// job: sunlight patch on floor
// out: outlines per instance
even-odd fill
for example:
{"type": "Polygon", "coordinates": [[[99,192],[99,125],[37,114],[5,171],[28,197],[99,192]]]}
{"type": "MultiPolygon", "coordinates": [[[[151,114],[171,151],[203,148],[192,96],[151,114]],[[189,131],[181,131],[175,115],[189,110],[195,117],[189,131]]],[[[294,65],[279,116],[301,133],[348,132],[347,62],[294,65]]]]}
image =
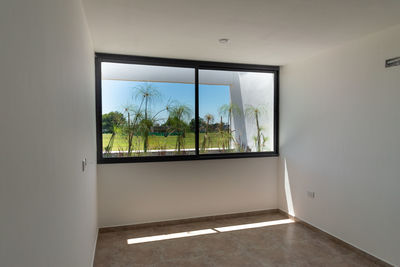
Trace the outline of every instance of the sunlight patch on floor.
{"type": "Polygon", "coordinates": [[[200,230],[185,232],[176,233],[161,235],[152,236],[137,238],[128,239],[127,242],[129,244],[133,244],[150,242],[157,241],[173,239],[187,237],[202,235],[217,233],[215,230],[209,229],[203,229],[205,230],[200,230]]]}
{"type": "Polygon", "coordinates": [[[248,229],[265,227],[269,226],[285,224],[294,223],[294,220],[290,219],[283,219],[281,220],[277,220],[269,221],[254,223],[238,225],[231,226],[219,227],[211,229],[207,229],[199,230],[184,232],[159,235],[128,239],[127,242],[129,244],[136,244],[150,242],[166,240],[173,239],[188,237],[203,235],[211,234],[215,234],[219,232],[225,232],[241,230],[248,229]]]}
{"type": "Polygon", "coordinates": [[[239,225],[223,227],[213,228],[219,232],[224,232],[240,230],[255,228],[265,227],[270,226],[284,224],[293,223],[294,221],[290,219],[285,219],[281,220],[278,220],[270,221],[255,223],[239,225]]]}

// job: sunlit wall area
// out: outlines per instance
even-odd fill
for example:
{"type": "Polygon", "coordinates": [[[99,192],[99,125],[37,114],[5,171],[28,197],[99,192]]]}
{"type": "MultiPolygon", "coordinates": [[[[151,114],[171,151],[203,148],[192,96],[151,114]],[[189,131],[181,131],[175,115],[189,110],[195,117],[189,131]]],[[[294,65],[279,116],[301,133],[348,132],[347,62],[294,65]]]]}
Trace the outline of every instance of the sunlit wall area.
{"type": "Polygon", "coordinates": [[[400,77],[398,67],[385,68],[385,60],[398,55],[400,51],[400,25],[391,29],[365,37],[328,51],[306,60],[284,66],[281,72],[281,103],[279,200],[279,207],[289,212],[294,211],[296,216],[371,254],[391,263],[396,266],[400,265],[399,249],[400,237],[399,227],[400,223],[400,181],[399,177],[400,169],[400,125],[399,121],[400,77]]]}

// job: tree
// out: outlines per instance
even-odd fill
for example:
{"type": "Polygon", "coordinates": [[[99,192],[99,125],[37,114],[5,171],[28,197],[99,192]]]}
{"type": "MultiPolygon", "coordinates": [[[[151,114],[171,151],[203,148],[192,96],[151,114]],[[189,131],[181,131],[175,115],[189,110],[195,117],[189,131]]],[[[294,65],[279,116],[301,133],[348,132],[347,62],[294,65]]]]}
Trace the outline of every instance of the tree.
{"type": "MultiPolygon", "coordinates": [[[[219,135],[218,142],[218,147],[223,149],[221,150],[224,151],[225,151],[226,144],[225,143],[226,136],[225,132],[226,133],[224,125],[222,116],[220,116],[220,123],[218,125],[218,131],[219,135]]],[[[229,144],[229,141],[228,142],[229,144]]]]}
{"type": "Polygon", "coordinates": [[[169,117],[166,123],[166,124],[170,129],[170,134],[175,133],[177,134],[176,149],[180,154],[181,148],[184,148],[184,144],[185,140],[184,140],[186,133],[189,128],[189,124],[186,122],[190,117],[192,112],[190,108],[187,106],[182,104],[176,105],[178,106],[173,107],[168,110],[169,114],[169,117]]]}
{"type": "MultiPolygon", "coordinates": [[[[219,111],[220,115],[227,116],[228,116],[228,138],[229,136],[228,143],[228,149],[230,148],[231,144],[231,140],[233,136],[231,128],[232,126],[232,122],[233,116],[238,116],[242,114],[241,111],[240,107],[236,104],[234,103],[229,103],[231,104],[226,104],[220,107],[219,111]]],[[[222,116],[221,118],[221,125],[222,123],[222,116]]]]}
{"type": "Polygon", "coordinates": [[[259,120],[262,115],[266,113],[266,109],[264,106],[260,105],[257,106],[247,105],[246,112],[245,111],[246,115],[249,119],[254,119],[256,123],[257,132],[257,136],[253,137],[255,141],[257,147],[257,151],[260,152],[265,143],[267,139],[262,133],[263,129],[259,124],[259,120]]]}
{"type": "Polygon", "coordinates": [[[143,115],[140,110],[132,106],[126,106],[124,109],[125,112],[127,117],[127,120],[123,128],[124,135],[126,136],[128,143],[128,155],[131,155],[132,150],[133,146],[133,142],[134,136],[138,134],[139,128],[139,122],[143,119],[143,115]]]}
{"type": "Polygon", "coordinates": [[[115,125],[122,125],[126,122],[125,118],[123,114],[117,111],[113,111],[102,115],[102,132],[105,133],[113,133],[113,129],[115,125]]]}
{"type": "Polygon", "coordinates": [[[149,145],[149,137],[151,129],[153,125],[154,119],[149,117],[149,112],[153,103],[161,98],[161,94],[151,83],[147,83],[147,84],[136,87],[136,99],[141,101],[139,108],[139,113],[144,108],[144,116],[140,123],[140,130],[144,143],[144,152],[147,152],[149,145]]]}
{"type": "Polygon", "coordinates": [[[111,112],[102,116],[102,123],[103,131],[109,133],[111,133],[111,136],[107,145],[104,150],[109,154],[112,150],[115,137],[121,126],[124,124],[125,120],[124,115],[118,112],[111,112]]]}
{"type": "Polygon", "coordinates": [[[209,135],[208,134],[210,123],[212,123],[214,119],[214,116],[211,114],[206,114],[204,117],[205,122],[206,120],[205,133],[203,139],[202,146],[202,150],[204,151],[208,144],[209,147],[211,143],[211,139],[209,135]]]}
{"type": "MultiPolygon", "coordinates": [[[[196,132],[196,126],[195,119],[192,119],[189,124],[189,130],[192,132],[196,132]]],[[[206,124],[204,120],[205,119],[199,118],[199,130],[200,132],[205,129],[205,126],[206,124]]]]}
{"type": "Polygon", "coordinates": [[[144,144],[143,143],[144,152],[146,153],[149,147],[149,137],[153,126],[155,121],[151,118],[147,118],[147,119],[144,118],[140,120],[138,127],[138,131],[142,137],[144,144]]]}

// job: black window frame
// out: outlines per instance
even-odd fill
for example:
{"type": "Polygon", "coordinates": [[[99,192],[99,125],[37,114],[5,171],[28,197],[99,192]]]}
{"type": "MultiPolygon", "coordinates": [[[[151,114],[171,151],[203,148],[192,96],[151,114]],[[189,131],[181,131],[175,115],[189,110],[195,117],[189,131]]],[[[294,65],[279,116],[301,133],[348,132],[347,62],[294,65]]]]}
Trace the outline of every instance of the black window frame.
{"type": "Polygon", "coordinates": [[[126,55],[102,53],[95,53],[95,77],[96,125],[97,159],[97,164],[120,163],[155,162],[168,161],[202,160],[213,159],[246,158],[257,157],[275,157],[279,156],[279,76],[280,66],[268,65],[247,64],[191,60],[164,58],[126,55]],[[195,155],[148,156],[134,157],[103,157],[102,130],[102,85],[101,62],[132,64],[161,66],[191,68],[195,69],[195,120],[196,124],[195,141],[195,155]],[[274,130],[274,150],[262,152],[248,152],[212,154],[199,154],[199,70],[212,70],[235,71],[251,72],[274,73],[274,130]]]}

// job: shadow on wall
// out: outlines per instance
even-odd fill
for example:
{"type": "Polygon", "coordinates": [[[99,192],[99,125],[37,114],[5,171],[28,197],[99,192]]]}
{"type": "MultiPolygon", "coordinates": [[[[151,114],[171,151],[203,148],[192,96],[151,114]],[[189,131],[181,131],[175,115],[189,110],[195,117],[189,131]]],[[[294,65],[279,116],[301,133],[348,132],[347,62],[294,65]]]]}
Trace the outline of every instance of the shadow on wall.
{"type": "Polygon", "coordinates": [[[287,165],[287,161],[286,158],[283,158],[283,162],[284,174],[283,179],[284,199],[284,204],[286,204],[287,211],[291,216],[295,216],[295,213],[294,208],[292,195],[290,183],[290,178],[287,165]]]}

